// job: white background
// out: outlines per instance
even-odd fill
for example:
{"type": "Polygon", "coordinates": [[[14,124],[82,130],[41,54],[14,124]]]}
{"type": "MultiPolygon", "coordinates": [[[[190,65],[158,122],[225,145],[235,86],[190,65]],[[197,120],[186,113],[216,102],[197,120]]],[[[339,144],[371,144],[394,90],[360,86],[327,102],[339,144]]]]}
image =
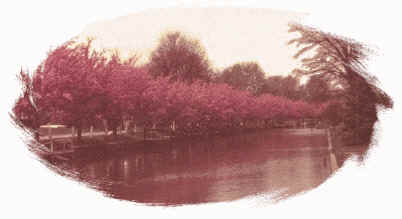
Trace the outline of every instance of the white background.
{"type": "Polygon", "coordinates": [[[365,1],[275,1],[262,3],[258,1],[133,1],[125,1],[114,0],[105,2],[68,0],[70,1],[11,1],[7,4],[3,2],[0,11],[1,32],[0,37],[2,106],[1,121],[2,129],[0,185],[0,218],[133,218],[137,217],[144,218],[216,218],[294,218],[298,217],[315,218],[402,218],[400,213],[401,193],[400,168],[401,144],[398,137],[400,129],[400,111],[399,104],[401,60],[400,32],[401,8],[396,3],[381,1],[376,4],[365,1]],[[78,183],[61,177],[50,171],[30,154],[21,140],[22,135],[13,127],[7,114],[18,95],[16,75],[21,67],[34,67],[43,59],[50,46],[55,46],[80,33],[84,26],[100,19],[108,19],[152,7],[162,8],[180,6],[188,7],[201,6],[261,7],[291,10],[312,13],[307,21],[323,29],[351,37],[374,46],[378,53],[370,61],[370,70],[379,78],[380,86],[396,101],[394,110],[379,114],[381,121],[378,125],[378,145],[371,150],[369,156],[363,166],[359,166],[354,162],[350,162],[339,172],[318,188],[309,192],[275,204],[270,204],[262,198],[242,200],[234,202],[170,208],[141,206],[133,203],[106,198],[101,194],[78,183]]]}

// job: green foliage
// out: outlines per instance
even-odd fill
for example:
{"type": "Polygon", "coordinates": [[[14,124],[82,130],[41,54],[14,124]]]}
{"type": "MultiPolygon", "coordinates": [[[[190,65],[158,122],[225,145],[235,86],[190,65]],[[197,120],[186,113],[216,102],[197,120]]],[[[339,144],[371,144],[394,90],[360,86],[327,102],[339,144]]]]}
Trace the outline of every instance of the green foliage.
{"type": "Polygon", "coordinates": [[[265,74],[261,67],[255,62],[241,62],[233,65],[225,69],[220,77],[220,81],[221,81],[231,86],[236,89],[244,90],[248,91],[253,94],[257,94],[263,85],[265,77],[265,74]]]}
{"type": "MultiPolygon", "coordinates": [[[[294,71],[296,75],[316,76],[325,80],[335,86],[341,87],[340,98],[345,104],[343,111],[344,134],[349,138],[350,142],[357,144],[369,143],[372,136],[374,123],[378,120],[377,115],[377,106],[381,106],[385,108],[392,108],[392,101],[389,96],[375,85],[376,79],[367,72],[365,63],[370,51],[365,45],[354,40],[324,32],[316,29],[296,24],[291,24],[288,32],[298,32],[301,36],[290,41],[289,44],[296,44],[300,49],[294,58],[298,58],[309,51],[315,53],[310,57],[302,58],[302,68],[294,71]]],[[[315,83],[313,90],[321,90],[319,83],[315,83]]],[[[334,110],[332,106],[327,110],[334,110]]]]}
{"type": "Polygon", "coordinates": [[[301,99],[300,84],[299,80],[297,78],[290,76],[285,77],[281,76],[271,76],[264,80],[264,82],[259,92],[261,94],[271,94],[275,96],[279,96],[288,98],[294,100],[296,100],[301,99]]]}
{"type": "Polygon", "coordinates": [[[318,103],[322,103],[328,101],[331,97],[331,93],[329,83],[320,75],[313,75],[303,87],[304,99],[310,102],[318,103]]]}
{"type": "Polygon", "coordinates": [[[192,83],[197,80],[209,81],[210,77],[211,69],[205,50],[198,40],[189,37],[180,32],[169,32],[164,35],[161,38],[158,46],[151,54],[149,65],[149,72],[154,76],[169,76],[172,81],[183,81],[192,83]]]}

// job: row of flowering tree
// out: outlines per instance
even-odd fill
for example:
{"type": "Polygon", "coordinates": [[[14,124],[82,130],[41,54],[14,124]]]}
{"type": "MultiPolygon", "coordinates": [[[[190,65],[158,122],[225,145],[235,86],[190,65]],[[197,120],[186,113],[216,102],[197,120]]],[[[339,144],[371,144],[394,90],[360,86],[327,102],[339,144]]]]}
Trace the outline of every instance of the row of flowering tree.
{"type": "Polygon", "coordinates": [[[22,125],[34,131],[38,129],[40,125],[50,122],[56,122],[77,128],[78,139],[81,138],[82,129],[91,126],[97,121],[103,121],[116,134],[117,127],[126,121],[146,127],[155,126],[171,127],[176,133],[187,135],[213,133],[246,127],[252,124],[262,127],[267,125],[270,120],[279,119],[294,119],[318,117],[325,108],[326,104],[314,105],[299,101],[293,101],[283,97],[279,97],[268,94],[256,96],[248,91],[235,89],[225,83],[213,83],[198,81],[192,83],[170,80],[170,78],[161,76],[156,78],[143,67],[136,67],[129,61],[122,61],[117,54],[110,55],[91,49],[91,41],[84,43],[70,41],[52,50],[32,75],[22,71],[20,75],[24,87],[23,94],[17,102],[13,110],[15,118],[22,125]]]}

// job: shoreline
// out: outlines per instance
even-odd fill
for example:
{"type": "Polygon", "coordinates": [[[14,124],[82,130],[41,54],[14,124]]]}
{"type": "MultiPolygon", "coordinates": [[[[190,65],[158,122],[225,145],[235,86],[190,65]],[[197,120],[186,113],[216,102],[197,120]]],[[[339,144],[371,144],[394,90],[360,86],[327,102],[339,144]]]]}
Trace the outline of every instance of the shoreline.
{"type": "MultiPolygon", "coordinates": [[[[67,151],[65,154],[42,151],[39,147],[44,147],[43,142],[39,142],[40,146],[35,147],[31,147],[38,155],[51,156],[60,156],[67,155],[75,156],[84,153],[93,151],[106,152],[117,152],[129,149],[137,148],[141,150],[145,150],[148,148],[152,148],[157,149],[164,146],[170,146],[173,144],[179,144],[190,141],[207,141],[213,139],[219,141],[220,139],[238,135],[240,133],[243,135],[251,135],[263,132],[269,132],[273,134],[276,132],[287,132],[292,135],[304,135],[308,136],[317,135],[322,135],[326,137],[328,129],[324,128],[270,128],[268,129],[249,129],[238,132],[234,132],[222,134],[214,134],[198,136],[183,136],[160,139],[150,139],[144,140],[132,135],[123,134],[116,137],[112,136],[94,136],[92,139],[86,136],[80,144],[72,145],[72,151],[67,151]]],[[[317,147],[292,145],[284,147],[282,146],[267,145],[270,151],[274,152],[278,151],[322,151],[327,150],[339,153],[353,155],[353,154],[360,155],[366,152],[366,147],[353,145],[349,146],[342,146],[334,142],[336,138],[331,129],[332,143],[332,150],[329,144],[317,147]]],[[[71,140],[65,138],[61,140],[71,140]]]]}
{"type": "MultiPolygon", "coordinates": [[[[145,140],[132,135],[125,134],[116,136],[94,136],[93,138],[85,137],[81,143],[71,145],[74,150],[73,153],[85,150],[103,149],[112,150],[118,150],[122,148],[128,148],[148,146],[158,146],[158,147],[162,144],[172,144],[185,142],[190,140],[195,141],[207,141],[211,139],[227,138],[227,137],[239,135],[239,134],[246,135],[250,135],[263,132],[267,132],[285,131],[290,133],[294,135],[299,135],[301,134],[297,132],[308,130],[300,135],[324,135],[326,129],[306,128],[270,128],[268,129],[249,129],[235,132],[227,133],[192,136],[180,136],[167,138],[151,139],[147,139],[145,140]]],[[[58,141],[72,141],[68,138],[59,138],[55,137],[54,140],[58,141]]],[[[327,149],[329,147],[326,145],[322,147],[319,147],[327,149]]],[[[43,146],[44,141],[38,143],[43,146]]],[[[285,147],[289,149],[295,146],[290,147],[285,147]]],[[[279,147],[272,147],[277,149],[281,147],[279,147]]]]}

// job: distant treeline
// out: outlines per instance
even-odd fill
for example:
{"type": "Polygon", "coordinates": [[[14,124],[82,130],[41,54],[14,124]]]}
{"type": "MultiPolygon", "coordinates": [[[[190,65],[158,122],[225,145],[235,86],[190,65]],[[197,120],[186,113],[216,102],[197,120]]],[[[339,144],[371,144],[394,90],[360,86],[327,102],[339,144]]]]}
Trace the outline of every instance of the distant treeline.
{"type": "Polygon", "coordinates": [[[293,119],[318,117],[326,105],[314,105],[301,101],[294,101],[287,98],[264,94],[257,96],[246,90],[236,89],[225,83],[212,83],[198,78],[190,82],[175,78],[171,75],[161,76],[152,75],[146,67],[137,67],[128,62],[123,61],[116,54],[108,58],[101,53],[91,50],[91,41],[84,43],[68,42],[50,52],[46,60],[37,68],[32,77],[22,71],[20,76],[24,86],[24,93],[15,106],[14,112],[19,121],[25,126],[35,130],[40,126],[49,122],[60,123],[76,127],[80,137],[82,129],[91,125],[100,120],[105,120],[108,127],[116,132],[117,128],[125,121],[131,121],[136,124],[149,127],[156,125],[169,126],[178,133],[189,134],[201,134],[242,127],[248,122],[266,123],[273,119],[293,119]]]}
{"type": "MultiPolygon", "coordinates": [[[[60,123],[75,127],[80,139],[82,129],[102,120],[115,134],[117,129],[124,121],[147,127],[156,126],[168,126],[177,133],[190,134],[202,134],[242,128],[248,123],[257,123],[266,126],[271,120],[284,120],[306,118],[318,118],[328,120],[330,124],[337,125],[345,121],[346,115],[356,116],[355,111],[347,111],[350,103],[346,96],[350,96],[348,80],[318,71],[309,74],[305,69],[302,75],[298,69],[292,76],[268,76],[256,62],[240,62],[219,71],[211,67],[206,53],[200,42],[179,32],[171,32],[162,36],[158,47],[152,52],[148,63],[140,66],[136,61],[136,56],[123,60],[117,52],[111,53],[95,50],[91,47],[92,39],[84,42],[69,41],[50,51],[45,59],[32,74],[21,70],[19,77],[23,86],[23,92],[13,108],[13,117],[17,123],[35,133],[41,125],[49,123],[60,123]],[[306,83],[301,84],[300,79],[303,75],[309,78],[306,83]]],[[[306,69],[316,67],[319,63],[305,65],[306,69]]]]}

